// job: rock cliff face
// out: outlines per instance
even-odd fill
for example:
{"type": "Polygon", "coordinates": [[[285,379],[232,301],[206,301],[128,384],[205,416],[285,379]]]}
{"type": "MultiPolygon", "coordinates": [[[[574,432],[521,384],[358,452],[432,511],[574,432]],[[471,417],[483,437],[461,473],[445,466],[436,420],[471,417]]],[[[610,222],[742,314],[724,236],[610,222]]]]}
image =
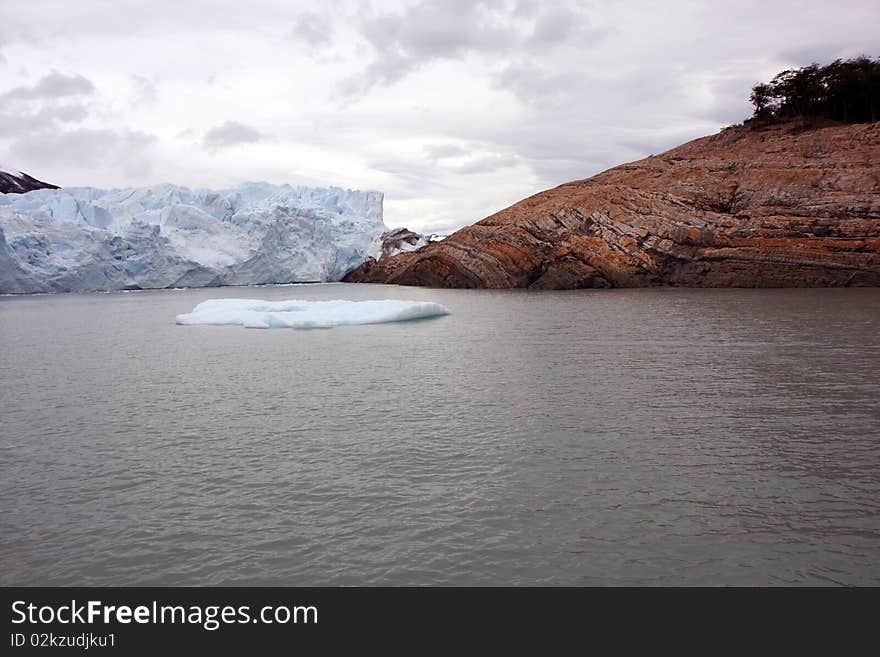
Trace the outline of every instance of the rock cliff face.
{"type": "Polygon", "coordinates": [[[675,149],[534,195],[446,238],[416,251],[366,263],[345,277],[347,281],[444,287],[561,289],[668,285],[706,287],[880,286],[880,123],[853,125],[814,125],[792,122],[762,127],[740,126],[689,142],[675,149]]]}

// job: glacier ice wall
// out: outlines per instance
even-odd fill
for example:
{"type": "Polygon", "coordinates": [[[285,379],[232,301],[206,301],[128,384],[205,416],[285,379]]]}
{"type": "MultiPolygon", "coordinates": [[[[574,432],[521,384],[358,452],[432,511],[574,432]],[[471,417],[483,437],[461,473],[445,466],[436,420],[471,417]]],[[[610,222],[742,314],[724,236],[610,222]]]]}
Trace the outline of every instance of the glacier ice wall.
{"type": "Polygon", "coordinates": [[[167,184],[141,188],[116,189],[72,188],[32,191],[25,194],[0,194],[0,293],[26,293],[211,286],[339,280],[374,251],[377,238],[386,230],[382,216],[383,195],[379,192],[249,183],[225,191],[195,190],[167,184]]]}

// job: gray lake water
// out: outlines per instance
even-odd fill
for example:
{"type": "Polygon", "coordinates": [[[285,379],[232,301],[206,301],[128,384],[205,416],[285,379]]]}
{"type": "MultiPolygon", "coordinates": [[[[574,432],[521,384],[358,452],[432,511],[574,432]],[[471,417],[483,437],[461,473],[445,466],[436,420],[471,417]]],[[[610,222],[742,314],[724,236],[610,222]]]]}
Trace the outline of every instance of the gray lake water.
{"type": "Polygon", "coordinates": [[[880,584],[880,290],[612,290],[560,292],[458,291],[336,284],[0,298],[0,585],[120,585],[683,584],[880,584]],[[175,325],[174,318],[207,298],[400,299],[442,302],[453,314],[432,320],[311,331],[175,325]]]}

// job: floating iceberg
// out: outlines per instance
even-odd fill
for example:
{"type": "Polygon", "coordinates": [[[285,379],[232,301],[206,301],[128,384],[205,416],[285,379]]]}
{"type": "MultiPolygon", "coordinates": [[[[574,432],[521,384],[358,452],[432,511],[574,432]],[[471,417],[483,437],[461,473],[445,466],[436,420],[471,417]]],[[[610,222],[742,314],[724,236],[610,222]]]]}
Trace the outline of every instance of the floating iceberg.
{"type": "Polygon", "coordinates": [[[319,301],[288,300],[275,302],[247,299],[213,299],[198,304],[190,313],[178,315],[175,320],[179,325],[239,325],[250,328],[293,328],[297,329],[330,328],[337,326],[398,322],[436,317],[449,314],[448,309],[438,303],[395,300],[377,300],[359,301],[341,300],[319,301]]]}

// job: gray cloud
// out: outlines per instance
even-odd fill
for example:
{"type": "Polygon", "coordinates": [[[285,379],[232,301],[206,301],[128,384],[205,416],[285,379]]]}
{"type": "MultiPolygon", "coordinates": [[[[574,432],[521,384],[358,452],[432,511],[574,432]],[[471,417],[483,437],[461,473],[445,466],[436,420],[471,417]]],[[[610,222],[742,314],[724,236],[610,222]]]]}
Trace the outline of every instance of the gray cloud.
{"type": "Polygon", "coordinates": [[[534,16],[542,6],[546,4],[546,0],[517,0],[513,4],[513,15],[529,17],[534,16]]]}
{"type": "Polygon", "coordinates": [[[864,54],[876,56],[880,51],[880,47],[875,48],[873,52],[865,52],[865,48],[846,44],[825,42],[812,44],[800,47],[782,50],[777,57],[783,62],[794,67],[802,66],[814,63],[828,63],[840,58],[841,59],[856,57],[864,54]]]}
{"type": "Polygon", "coordinates": [[[15,87],[0,95],[0,138],[8,139],[7,151],[9,159],[32,171],[57,171],[67,166],[79,169],[92,169],[104,166],[117,168],[132,175],[145,175],[151,168],[149,149],[156,141],[156,137],[143,131],[127,129],[86,127],[82,124],[91,118],[97,89],[90,80],[79,74],[67,74],[51,71],[32,84],[15,87]]]}
{"type": "Polygon", "coordinates": [[[203,145],[209,150],[215,150],[243,144],[259,142],[265,138],[263,134],[255,128],[239,122],[230,120],[207,131],[204,136],[203,145]]]}
{"type": "Polygon", "coordinates": [[[134,105],[155,104],[158,100],[158,91],[156,86],[153,81],[143,76],[134,74],[130,76],[132,85],[132,101],[134,105]]]}
{"type": "Polygon", "coordinates": [[[495,88],[508,91],[528,105],[545,109],[557,107],[570,102],[571,98],[584,88],[584,76],[570,71],[556,71],[541,67],[531,63],[509,65],[492,77],[495,88]]]}
{"type": "Polygon", "coordinates": [[[708,106],[702,113],[705,118],[726,124],[732,124],[740,122],[751,114],[752,108],[748,100],[752,86],[760,81],[750,77],[733,76],[735,77],[723,77],[715,80],[710,83],[708,90],[711,95],[711,100],[708,106]]]}
{"type": "Polygon", "coordinates": [[[0,137],[7,137],[27,140],[31,134],[48,129],[62,129],[62,124],[80,123],[88,116],[88,109],[82,104],[66,104],[64,105],[51,105],[37,109],[33,109],[15,105],[0,107],[0,137]]]}
{"type": "Polygon", "coordinates": [[[164,43],[171,36],[192,34],[218,30],[257,28],[267,24],[288,24],[301,11],[288,0],[251,0],[247,3],[225,3],[220,11],[212,0],[192,0],[188,3],[174,0],[156,0],[148,4],[140,0],[113,0],[112,5],[104,0],[41,0],[33,3],[22,2],[17,4],[14,11],[6,11],[0,24],[0,43],[7,45],[25,42],[43,46],[84,36],[95,37],[126,35],[154,35],[164,43]]]}
{"type": "Polygon", "coordinates": [[[430,144],[423,147],[425,153],[429,159],[434,160],[453,157],[462,157],[467,155],[470,151],[456,144],[446,143],[448,144],[430,144]]]}
{"type": "Polygon", "coordinates": [[[0,94],[0,137],[9,137],[14,139],[13,148],[29,141],[34,135],[63,132],[66,124],[78,123],[84,120],[89,114],[88,108],[81,98],[92,96],[96,91],[94,85],[82,75],[66,75],[53,71],[31,85],[19,86],[0,94]]]}
{"type": "Polygon", "coordinates": [[[29,134],[26,138],[15,139],[9,150],[15,160],[32,163],[31,168],[47,165],[74,164],[79,167],[92,168],[106,164],[123,165],[134,171],[143,172],[146,160],[143,150],[157,141],[155,136],[141,132],[104,129],[80,128],[65,130],[49,127],[29,134]]]}
{"type": "Polygon", "coordinates": [[[28,86],[22,86],[11,89],[0,96],[0,101],[6,102],[24,100],[51,100],[65,97],[89,95],[95,92],[95,88],[91,81],[80,75],[65,75],[57,71],[53,71],[38,80],[35,84],[28,86]]]}
{"type": "Polygon", "coordinates": [[[532,35],[529,39],[529,43],[541,46],[550,45],[563,41],[570,35],[574,28],[575,17],[571,9],[564,7],[558,7],[552,9],[539,17],[535,22],[532,35]]]}
{"type": "MultiPolygon", "coordinates": [[[[527,56],[533,51],[544,51],[564,44],[574,35],[585,29],[588,18],[570,8],[553,8],[536,15],[536,6],[520,3],[512,5],[491,0],[421,0],[398,13],[385,13],[362,16],[359,23],[359,31],[375,52],[376,57],[361,73],[346,80],[341,90],[348,95],[363,93],[376,84],[390,85],[416,70],[434,61],[460,59],[472,53],[527,56]]],[[[611,32],[603,29],[595,29],[580,35],[584,43],[597,43],[611,32]]]]}
{"type": "Polygon", "coordinates": [[[296,41],[304,44],[312,48],[320,48],[328,45],[333,33],[333,27],[331,22],[326,18],[310,12],[301,15],[297,19],[291,33],[291,37],[296,41]]]}
{"type": "Polygon", "coordinates": [[[489,172],[513,166],[519,163],[518,159],[515,155],[508,153],[486,153],[481,145],[473,145],[467,148],[456,144],[448,143],[446,144],[430,144],[423,147],[423,151],[435,167],[439,166],[459,174],[472,174],[489,172]]]}
{"type": "Polygon", "coordinates": [[[499,153],[476,157],[459,164],[454,165],[450,167],[454,172],[465,175],[492,172],[501,169],[512,167],[518,164],[518,158],[513,155],[499,153]]]}

